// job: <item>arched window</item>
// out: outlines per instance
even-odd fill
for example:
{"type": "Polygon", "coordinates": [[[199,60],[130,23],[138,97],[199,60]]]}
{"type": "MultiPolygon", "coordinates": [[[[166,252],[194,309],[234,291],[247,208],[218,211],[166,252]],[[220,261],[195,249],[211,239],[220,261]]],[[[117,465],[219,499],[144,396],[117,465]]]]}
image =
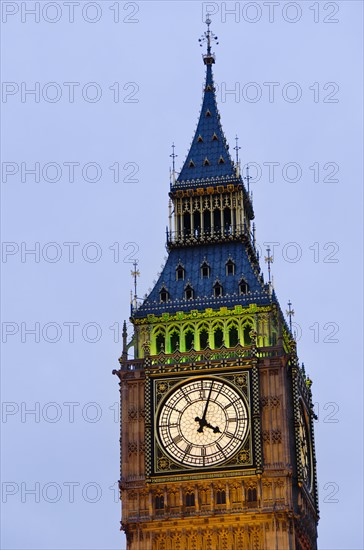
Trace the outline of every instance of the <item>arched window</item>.
{"type": "Polygon", "coordinates": [[[213,290],[214,288],[214,297],[219,297],[223,295],[223,289],[222,285],[218,282],[217,281],[214,285],[213,290]]]}
{"type": "Polygon", "coordinates": [[[195,211],[193,215],[194,231],[194,236],[196,237],[200,235],[200,225],[201,221],[200,217],[200,213],[199,211],[195,211]]]}
{"type": "Polygon", "coordinates": [[[244,345],[250,345],[251,343],[251,338],[250,333],[252,329],[251,325],[245,325],[244,330],[243,328],[244,345]]]}
{"type": "Polygon", "coordinates": [[[155,498],[155,509],[158,510],[164,509],[164,496],[162,495],[157,495],[155,498]]]}
{"type": "Polygon", "coordinates": [[[231,209],[229,208],[225,208],[223,212],[224,225],[224,229],[226,234],[230,233],[231,227],[231,209]]]}
{"type": "Polygon", "coordinates": [[[209,278],[210,274],[210,267],[206,261],[204,261],[201,266],[201,278],[209,278]]]}
{"type": "Polygon", "coordinates": [[[190,300],[194,298],[194,291],[190,284],[188,284],[185,288],[185,298],[186,300],[190,300]]]}
{"type": "Polygon", "coordinates": [[[218,505],[221,504],[226,504],[226,494],[224,490],[217,490],[216,495],[216,502],[218,505]]]}
{"type": "Polygon", "coordinates": [[[209,337],[208,332],[206,328],[204,328],[200,331],[199,338],[200,346],[200,350],[203,350],[207,348],[209,344],[209,337]]]}
{"type": "Polygon", "coordinates": [[[249,291],[249,286],[245,280],[243,279],[241,279],[239,283],[239,291],[240,295],[244,295],[248,293],[249,291]]]}
{"type": "Polygon", "coordinates": [[[236,274],[235,273],[235,264],[230,258],[226,263],[226,274],[227,276],[236,274]]]}
{"type": "Polygon", "coordinates": [[[174,352],[179,350],[180,342],[179,333],[175,331],[175,332],[172,333],[170,339],[171,353],[175,353],[174,352]]]}
{"type": "Polygon", "coordinates": [[[203,214],[204,228],[205,233],[209,234],[211,230],[211,215],[209,210],[205,210],[203,214]]]}
{"type": "Polygon", "coordinates": [[[191,219],[190,214],[189,212],[185,212],[183,216],[183,223],[184,233],[186,236],[190,234],[191,230],[191,219]]]}
{"type": "Polygon", "coordinates": [[[160,301],[163,302],[167,302],[169,299],[169,293],[165,287],[164,285],[160,291],[160,301]]]}
{"type": "Polygon", "coordinates": [[[192,492],[187,492],[186,495],[185,499],[186,507],[191,507],[195,506],[195,494],[192,492]]]}
{"type": "Polygon", "coordinates": [[[220,210],[216,209],[215,209],[213,214],[214,224],[214,231],[219,231],[221,228],[221,217],[220,210]]]}
{"type": "Polygon", "coordinates": [[[164,333],[160,333],[157,335],[156,342],[156,353],[158,354],[165,351],[165,337],[164,333]]]}
{"type": "Polygon", "coordinates": [[[234,347],[238,345],[239,341],[239,335],[237,327],[233,325],[229,329],[229,347],[234,347]]]}
{"type": "Polygon", "coordinates": [[[247,492],[247,502],[250,503],[256,503],[257,501],[257,492],[256,488],[249,488],[247,492]]]}
{"type": "Polygon", "coordinates": [[[214,333],[214,347],[217,348],[218,348],[222,347],[224,339],[223,332],[223,331],[220,327],[216,329],[214,333]]]}
{"type": "Polygon", "coordinates": [[[189,351],[194,348],[194,334],[192,330],[187,330],[185,334],[185,350],[188,351],[189,351]]]}
{"type": "Polygon", "coordinates": [[[182,265],[180,264],[179,264],[176,269],[176,280],[184,280],[185,272],[185,271],[182,265]]]}

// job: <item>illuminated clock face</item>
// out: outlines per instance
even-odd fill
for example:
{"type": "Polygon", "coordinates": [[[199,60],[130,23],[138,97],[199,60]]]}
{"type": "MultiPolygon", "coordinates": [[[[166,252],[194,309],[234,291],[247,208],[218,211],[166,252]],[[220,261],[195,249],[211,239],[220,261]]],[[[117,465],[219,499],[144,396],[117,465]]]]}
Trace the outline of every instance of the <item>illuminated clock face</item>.
{"type": "Polygon", "coordinates": [[[205,377],[187,381],[172,390],[166,397],[162,403],[157,414],[157,432],[162,448],[175,462],[190,467],[211,467],[225,462],[235,454],[243,444],[248,432],[248,410],[243,397],[233,386],[219,379],[205,377]]]}
{"type": "Polygon", "coordinates": [[[312,480],[312,472],[311,449],[309,432],[302,405],[300,409],[299,432],[300,446],[299,450],[301,462],[303,479],[309,488],[311,490],[312,480]]]}

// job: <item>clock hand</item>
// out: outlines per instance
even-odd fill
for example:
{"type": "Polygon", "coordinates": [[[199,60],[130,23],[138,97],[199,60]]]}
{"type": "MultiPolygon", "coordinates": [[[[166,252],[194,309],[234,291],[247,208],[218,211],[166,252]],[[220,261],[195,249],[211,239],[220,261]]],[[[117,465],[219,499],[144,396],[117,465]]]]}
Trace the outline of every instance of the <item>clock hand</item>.
{"type": "Polygon", "coordinates": [[[212,392],[213,387],[213,383],[212,381],[209,393],[204,410],[203,414],[201,419],[197,416],[194,421],[199,422],[199,428],[196,430],[200,433],[203,433],[203,428],[205,427],[211,427],[211,425],[209,426],[206,420],[206,416],[212,392]]]}
{"type": "Polygon", "coordinates": [[[212,392],[213,387],[213,383],[212,381],[209,393],[205,407],[202,418],[203,421],[205,422],[207,411],[208,407],[212,392]]]}
{"type": "Polygon", "coordinates": [[[219,427],[213,427],[210,423],[207,423],[204,425],[208,428],[212,429],[214,433],[221,433],[219,427]]]}

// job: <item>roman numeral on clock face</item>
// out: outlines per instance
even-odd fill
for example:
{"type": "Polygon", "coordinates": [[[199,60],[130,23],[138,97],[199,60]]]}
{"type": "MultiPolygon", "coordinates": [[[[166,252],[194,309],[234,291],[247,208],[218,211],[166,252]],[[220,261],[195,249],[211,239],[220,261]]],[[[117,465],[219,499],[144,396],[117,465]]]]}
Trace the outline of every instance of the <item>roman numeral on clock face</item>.
{"type": "Polygon", "coordinates": [[[186,449],[185,450],[185,454],[189,454],[193,446],[192,444],[188,444],[186,449]]]}

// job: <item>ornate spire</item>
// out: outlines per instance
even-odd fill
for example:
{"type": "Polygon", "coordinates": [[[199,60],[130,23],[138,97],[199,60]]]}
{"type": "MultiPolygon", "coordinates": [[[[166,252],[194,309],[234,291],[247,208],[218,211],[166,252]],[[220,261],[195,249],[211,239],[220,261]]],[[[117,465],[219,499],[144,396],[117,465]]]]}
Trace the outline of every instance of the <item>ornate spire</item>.
{"type": "Polygon", "coordinates": [[[195,134],[191,144],[190,149],[181,171],[176,181],[176,186],[178,189],[179,184],[195,180],[200,180],[209,179],[208,185],[214,185],[210,178],[219,178],[224,177],[236,179],[236,170],[230,155],[228,146],[220,121],[220,117],[217,106],[215,88],[212,71],[212,64],[215,63],[215,57],[211,50],[212,41],[216,42],[217,38],[210,29],[211,20],[208,17],[206,21],[207,29],[202,38],[199,39],[201,47],[205,41],[207,44],[207,52],[203,57],[206,68],[206,77],[203,100],[201,111],[195,134]]]}

